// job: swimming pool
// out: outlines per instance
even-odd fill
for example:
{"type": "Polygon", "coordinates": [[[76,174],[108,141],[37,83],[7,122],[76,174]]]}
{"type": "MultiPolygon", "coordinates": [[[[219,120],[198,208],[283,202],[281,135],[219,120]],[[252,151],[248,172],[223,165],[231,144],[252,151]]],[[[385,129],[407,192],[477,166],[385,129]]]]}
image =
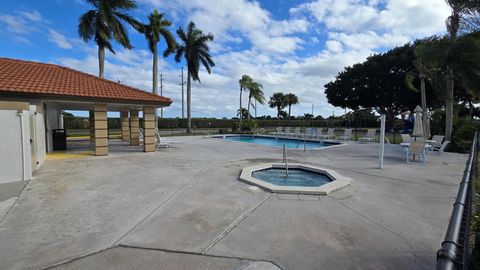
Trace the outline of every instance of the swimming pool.
{"type": "Polygon", "coordinates": [[[307,149],[315,149],[333,145],[337,145],[340,143],[331,142],[327,142],[307,141],[296,139],[290,139],[280,138],[261,136],[253,136],[244,135],[240,136],[217,136],[214,138],[220,138],[227,141],[234,141],[241,142],[250,143],[273,147],[278,148],[283,148],[284,143],[287,149],[304,149],[304,147],[307,149]]]}

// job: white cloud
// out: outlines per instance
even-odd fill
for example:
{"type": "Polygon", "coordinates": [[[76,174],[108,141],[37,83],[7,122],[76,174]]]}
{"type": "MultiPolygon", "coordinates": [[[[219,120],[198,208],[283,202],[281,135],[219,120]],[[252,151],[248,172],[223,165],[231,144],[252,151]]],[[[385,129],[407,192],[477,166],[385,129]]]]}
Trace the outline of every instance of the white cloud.
{"type": "Polygon", "coordinates": [[[38,11],[34,10],[30,11],[21,11],[17,13],[21,14],[24,17],[32,21],[37,22],[41,22],[43,21],[43,17],[38,11]]]}
{"type": "Polygon", "coordinates": [[[50,29],[48,30],[49,34],[49,40],[54,43],[59,47],[63,49],[70,49],[73,47],[72,43],[70,43],[66,37],[57,31],[52,29],[50,29]]]}
{"type": "Polygon", "coordinates": [[[24,19],[20,17],[14,16],[7,14],[3,15],[0,15],[0,22],[2,22],[6,25],[6,29],[10,32],[18,34],[25,34],[31,32],[32,27],[29,27],[24,19]]]}
{"type": "MultiPolygon", "coordinates": [[[[236,0],[211,0],[207,6],[204,0],[137,0],[142,6],[148,5],[148,13],[153,7],[165,12],[176,24],[185,26],[188,21],[193,20],[199,29],[215,34],[215,41],[211,45],[215,66],[211,75],[202,70],[200,76],[202,83],[194,82],[192,88],[192,112],[195,117],[213,116],[218,117],[235,117],[238,104],[238,79],[244,74],[248,74],[264,85],[264,91],[267,98],[277,91],[291,92],[299,96],[300,104],[292,108],[292,114],[301,115],[311,111],[311,105],[315,106],[315,114],[332,115],[333,107],[327,103],[323,85],[331,80],[345,67],[364,60],[370,55],[424,36],[432,35],[444,31],[444,20],[448,15],[449,9],[442,0],[320,0],[302,4],[290,10],[291,17],[278,20],[256,1],[236,0]],[[302,51],[316,46],[317,51],[302,51]]],[[[116,55],[107,54],[106,77],[151,92],[151,53],[146,50],[118,50],[116,55]]],[[[181,88],[179,81],[180,68],[161,59],[159,71],[164,75],[165,81],[164,95],[172,98],[174,102],[170,108],[165,109],[165,116],[176,117],[181,115],[181,88]]],[[[66,58],[56,59],[58,63],[98,75],[98,64],[95,46],[91,45],[85,50],[86,56],[79,59],[66,58]]],[[[258,115],[276,115],[275,110],[265,106],[259,106],[258,115]]]]}

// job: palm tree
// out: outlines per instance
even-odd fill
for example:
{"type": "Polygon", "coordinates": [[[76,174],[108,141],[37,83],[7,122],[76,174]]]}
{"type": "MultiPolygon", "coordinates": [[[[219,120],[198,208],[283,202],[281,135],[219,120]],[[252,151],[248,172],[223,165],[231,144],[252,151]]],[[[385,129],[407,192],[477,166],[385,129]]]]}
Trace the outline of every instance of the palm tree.
{"type": "MultiPolygon", "coordinates": [[[[162,36],[167,45],[166,49],[163,53],[163,57],[166,57],[175,51],[176,45],[177,45],[175,39],[172,34],[167,28],[173,24],[171,22],[163,18],[164,14],[159,12],[156,8],[153,13],[150,14],[148,18],[149,20],[148,24],[141,26],[140,32],[144,33],[148,43],[149,48],[153,54],[153,80],[152,90],[153,94],[158,95],[158,44],[162,36]]],[[[156,109],[155,112],[155,126],[159,125],[158,124],[158,117],[156,109]]]]}
{"type": "Polygon", "coordinates": [[[473,61],[479,53],[474,50],[478,50],[478,32],[467,34],[459,37],[459,29],[464,16],[465,16],[472,10],[471,1],[467,0],[446,0],[447,4],[451,7],[452,11],[451,15],[447,18],[446,25],[449,36],[440,38],[435,37],[428,40],[415,48],[415,55],[425,63],[430,70],[432,79],[436,82],[444,80],[446,87],[440,89],[444,89],[446,121],[445,136],[447,140],[451,140],[453,122],[454,84],[455,77],[459,77],[466,88],[474,92],[477,86],[472,82],[479,77],[474,72],[476,65],[473,61]]]}
{"type": "Polygon", "coordinates": [[[200,30],[196,28],[194,23],[190,21],[186,33],[181,27],[176,31],[182,43],[177,47],[175,57],[176,62],[180,62],[182,57],[183,56],[187,64],[187,133],[191,133],[191,80],[197,81],[201,83],[199,76],[200,63],[203,65],[209,74],[211,73],[211,69],[215,64],[211,57],[209,50],[208,41],[212,41],[214,37],[211,33],[205,34],[200,30]]]}
{"type": "Polygon", "coordinates": [[[255,82],[253,81],[249,86],[248,84],[249,96],[247,111],[248,112],[247,116],[249,116],[246,118],[250,118],[250,112],[249,114],[251,103],[252,98],[257,102],[261,104],[265,104],[265,98],[264,94],[262,90],[263,89],[263,85],[257,82],[255,82]]]}
{"type": "Polygon", "coordinates": [[[124,12],[136,8],[136,4],[134,0],[87,0],[95,8],[88,11],[79,18],[78,33],[81,39],[85,42],[93,39],[98,47],[99,71],[99,77],[104,79],[105,48],[115,54],[111,42],[110,42],[112,38],[119,43],[126,49],[131,49],[132,47],[126,30],[122,22],[126,22],[136,29],[140,28],[141,24],[124,12]]]}
{"type": "Polygon", "coordinates": [[[295,94],[291,93],[289,93],[285,95],[286,103],[288,107],[288,117],[291,118],[291,106],[294,105],[299,104],[299,102],[298,98],[295,94]]]}
{"type": "Polygon", "coordinates": [[[287,106],[286,99],[284,94],[280,92],[276,92],[278,93],[274,93],[273,96],[270,97],[269,106],[272,108],[276,108],[277,110],[277,118],[280,118],[281,113],[282,109],[286,107],[287,106]]]}
{"type": "MultiPolygon", "coordinates": [[[[251,77],[247,75],[243,75],[241,79],[239,80],[240,90],[240,95],[239,102],[240,104],[239,111],[242,111],[243,107],[242,106],[242,95],[243,91],[247,90],[249,85],[253,82],[252,78],[251,77]]],[[[242,128],[242,120],[243,116],[244,115],[240,114],[240,132],[242,128]]]]}

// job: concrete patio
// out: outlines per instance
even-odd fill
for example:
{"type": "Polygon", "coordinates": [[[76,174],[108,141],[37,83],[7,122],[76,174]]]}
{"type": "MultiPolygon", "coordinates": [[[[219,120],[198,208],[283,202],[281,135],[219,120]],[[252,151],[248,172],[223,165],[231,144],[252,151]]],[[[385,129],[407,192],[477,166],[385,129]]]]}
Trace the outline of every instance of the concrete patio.
{"type": "Polygon", "coordinates": [[[0,194],[1,204],[8,200],[14,206],[0,213],[0,269],[240,269],[433,269],[436,252],[443,238],[467,157],[459,154],[431,154],[427,167],[415,162],[405,164],[398,151],[387,151],[384,170],[378,170],[378,144],[356,144],[311,151],[289,151],[289,161],[314,165],[334,170],[354,180],[350,186],[326,196],[289,195],[274,194],[256,189],[238,180],[241,168],[263,162],[279,162],[282,157],[282,150],[250,144],[195,137],[180,137],[184,143],[175,149],[146,154],[112,146],[109,156],[59,160],[47,160],[25,187],[19,184],[10,187],[10,195],[0,194]]]}

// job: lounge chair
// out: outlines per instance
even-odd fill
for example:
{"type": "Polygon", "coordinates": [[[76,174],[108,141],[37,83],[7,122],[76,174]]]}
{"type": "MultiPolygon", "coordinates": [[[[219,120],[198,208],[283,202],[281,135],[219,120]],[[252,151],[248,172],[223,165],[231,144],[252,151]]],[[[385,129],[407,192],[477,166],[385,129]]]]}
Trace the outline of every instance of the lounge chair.
{"type": "Polygon", "coordinates": [[[311,127],[307,127],[305,130],[305,132],[300,134],[300,138],[305,138],[309,135],[310,135],[312,129],[311,127]]]}
{"type": "Polygon", "coordinates": [[[439,151],[440,154],[443,154],[445,149],[450,142],[451,141],[446,140],[448,141],[444,141],[441,145],[440,148],[436,149],[434,147],[434,149],[439,151]]]}
{"type": "Polygon", "coordinates": [[[291,127],[285,127],[283,132],[280,134],[278,135],[283,136],[288,136],[291,132],[291,127]]]}
{"type": "Polygon", "coordinates": [[[336,137],[336,139],[341,140],[348,141],[346,140],[351,140],[352,136],[352,129],[345,129],[344,134],[340,136],[336,137]]]}
{"type": "Polygon", "coordinates": [[[301,135],[301,127],[296,127],[294,131],[294,132],[288,134],[289,137],[300,137],[301,135]]]}
{"type": "Polygon", "coordinates": [[[409,147],[404,149],[405,157],[408,164],[409,160],[410,155],[418,155],[425,165],[426,165],[427,160],[426,147],[426,141],[424,140],[418,140],[416,141],[412,141],[409,146],[409,147]]]}
{"type": "Polygon", "coordinates": [[[409,134],[400,134],[402,139],[402,143],[409,143],[413,140],[412,139],[409,134]]]}
{"type": "Polygon", "coordinates": [[[443,143],[444,136],[440,135],[434,135],[430,141],[429,142],[432,146],[434,150],[438,150],[442,145],[442,141],[443,143]]]}
{"type": "Polygon", "coordinates": [[[321,135],[323,134],[317,135],[317,138],[321,140],[324,139],[330,139],[334,137],[335,136],[334,133],[335,129],[333,128],[328,128],[327,133],[328,134],[321,135]]]}
{"type": "Polygon", "coordinates": [[[312,128],[310,128],[309,132],[307,128],[307,130],[303,136],[302,139],[314,139],[316,137],[317,131],[318,129],[314,127],[312,128]]]}
{"type": "Polygon", "coordinates": [[[280,135],[283,131],[284,128],[282,127],[277,127],[275,131],[276,132],[272,132],[269,134],[274,135],[280,135]]]}
{"type": "Polygon", "coordinates": [[[170,148],[175,145],[177,144],[181,144],[184,142],[171,139],[166,139],[161,137],[159,132],[156,128],[155,130],[155,134],[157,141],[157,146],[156,151],[162,147],[170,148]]]}
{"type": "Polygon", "coordinates": [[[366,142],[371,143],[371,142],[376,140],[376,129],[368,129],[367,134],[364,136],[360,138],[359,137],[359,142],[366,142]]]}

